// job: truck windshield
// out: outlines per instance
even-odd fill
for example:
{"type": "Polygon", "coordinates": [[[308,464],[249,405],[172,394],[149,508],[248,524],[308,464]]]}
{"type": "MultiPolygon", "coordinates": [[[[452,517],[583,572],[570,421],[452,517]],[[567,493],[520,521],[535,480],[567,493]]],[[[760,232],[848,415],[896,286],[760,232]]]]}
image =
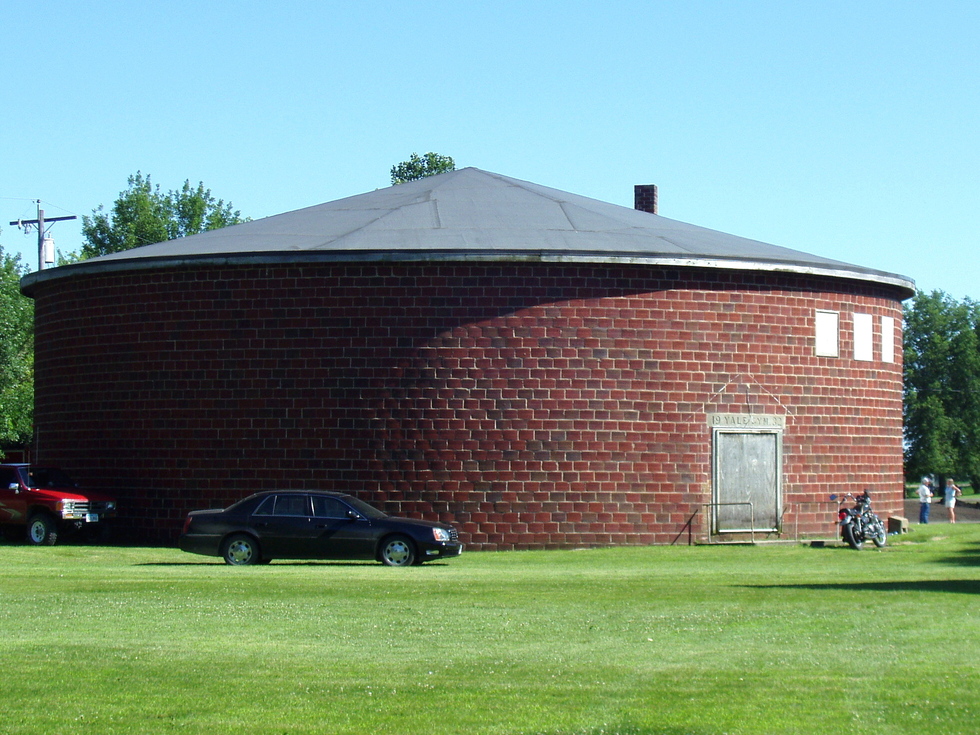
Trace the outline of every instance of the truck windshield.
{"type": "Polygon", "coordinates": [[[50,489],[57,488],[72,488],[77,487],[75,483],[66,472],[57,468],[30,467],[26,469],[28,477],[28,487],[50,489]]]}

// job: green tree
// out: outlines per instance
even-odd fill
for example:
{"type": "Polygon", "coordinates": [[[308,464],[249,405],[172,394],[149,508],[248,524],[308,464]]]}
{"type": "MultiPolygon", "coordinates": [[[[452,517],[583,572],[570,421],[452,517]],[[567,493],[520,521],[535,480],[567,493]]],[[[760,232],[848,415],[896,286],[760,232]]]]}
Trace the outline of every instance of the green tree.
{"type": "Polygon", "coordinates": [[[967,300],[957,306],[954,315],[955,333],[951,342],[949,367],[951,388],[953,393],[951,403],[955,408],[952,441],[956,455],[953,477],[969,478],[974,487],[980,489],[980,304],[967,300]]]}
{"type": "Polygon", "coordinates": [[[430,152],[421,157],[413,152],[408,160],[393,166],[391,170],[391,183],[396,185],[455,170],[455,161],[450,157],[430,152]]]}
{"type": "Polygon", "coordinates": [[[27,268],[21,264],[19,254],[7,255],[0,245],[0,457],[3,457],[2,447],[27,446],[32,439],[33,405],[33,301],[20,293],[20,278],[27,273],[27,268]]]}
{"type": "Polygon", "coordinates": [[[939,290],[930,294],[920,293],[905,308],[904,354],[904,402],[906,475],[911,478],[933,473],[943,477],[953,476],[971,481],[975,487],[980,486],[980,306],[969,300],[959,303],[939,290]]]}
{"type": "Polygon", "coordinates": [[[135,247],[174,239],[247,221],[232,205],[214,197],[201,182],[194,188],[187,179],[181,189],[163,193],[158,185],[153,185],[149,176],[138,173],[128,178],[128,188],[120,194],[108,213],[101,204],[91,217],[83,216],[82,234],[85,240],[79,258],[84,259],[127,250],[135,247]]]}

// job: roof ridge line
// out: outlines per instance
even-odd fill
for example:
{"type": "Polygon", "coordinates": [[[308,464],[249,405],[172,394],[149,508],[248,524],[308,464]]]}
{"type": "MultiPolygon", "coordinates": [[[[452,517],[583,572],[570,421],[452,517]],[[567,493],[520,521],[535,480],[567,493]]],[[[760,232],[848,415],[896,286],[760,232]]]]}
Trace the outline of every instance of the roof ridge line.
{"type": "Polygon", "coordinates": [[[345,239],[356,233],[360,232],[390,217],[399,212],[407,206],[414,206],[423,203],[428,203],[432,205],[435,212],[437,222],[440,222],[438,210],[438,204],[432,198],[432,194],[433,188],[420,193],[421,195],[393,209],[381,210],[384,213],[366,222],[339,235],[334,239],[330,241],[331,245],[341,242],[345,239]]]}

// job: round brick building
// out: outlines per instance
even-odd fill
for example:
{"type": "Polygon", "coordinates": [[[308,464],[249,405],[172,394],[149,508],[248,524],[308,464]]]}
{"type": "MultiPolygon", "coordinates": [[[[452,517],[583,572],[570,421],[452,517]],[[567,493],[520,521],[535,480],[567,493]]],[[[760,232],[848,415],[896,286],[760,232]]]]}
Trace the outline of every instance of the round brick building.
{"type": "Polygon", "coordinates": [[[903,499],[901,302],[914,292],[910,279],[724,234],[474,169],[465,169],[318,206],[29,275],[21,286],[36,302],[36,462],[64,465],[87,484],[103,486],[120,498],[120,536],[157,542],[173,542],[189,509],[221,506],[265,488],[319,488],[350,492],[392,513],[450,521],[470,547],[506,549],[832,535],[836,507],[829,494],[872,488],[880,515],[900,514],[903,499]]]}

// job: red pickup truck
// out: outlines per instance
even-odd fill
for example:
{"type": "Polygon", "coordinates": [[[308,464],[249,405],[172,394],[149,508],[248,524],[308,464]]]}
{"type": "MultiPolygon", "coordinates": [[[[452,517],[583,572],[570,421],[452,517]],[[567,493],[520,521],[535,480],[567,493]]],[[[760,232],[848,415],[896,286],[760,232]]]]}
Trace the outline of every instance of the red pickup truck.
{"type": "Polygon", "coordinates": [[[116,500],[103,494],[80,489],[63,470],[53,467],[41,467],[25,464],[0,464],[0,525],[6,530],[26,529],[26,542],[36,545],[54,545],[60,533],[86,529],[104,532],[107,522],[116,515],[116,500]]]}

